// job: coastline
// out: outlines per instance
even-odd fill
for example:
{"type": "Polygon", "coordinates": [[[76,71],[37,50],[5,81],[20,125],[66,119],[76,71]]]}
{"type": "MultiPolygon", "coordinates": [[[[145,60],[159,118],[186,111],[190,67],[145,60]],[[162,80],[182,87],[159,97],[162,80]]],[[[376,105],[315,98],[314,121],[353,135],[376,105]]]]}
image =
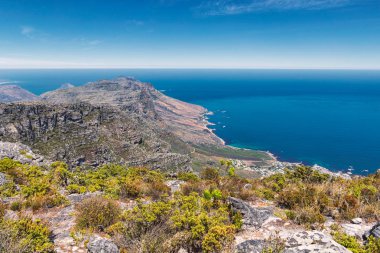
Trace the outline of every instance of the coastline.
{"type": "Polygon", "coordinates": [[[252,166],[251,160],[237,159],[233,159],[235,160],[234,164],[246,169],[252,170],[253,169],[259,170],[259,172],[264,175],[269,175],[278,172],[283,172],[285,168],[293,168],[300,165],[309,166],[318,171],[322,173],[328,174],[332,176],[337,176],[342,177],[348,179],[352,176],[362,176],[359,174],[355,174],[350,172],[346,173],[342,171],[333,171],[325,167],[321,166],[317,164],[312,165],[307,165],[302,162],[294,162],[280,161],[277,156],[273,153],[269,151],[259,150],[247,148],[238,147],[225,143],[227,142],[217,135],[213,129],[209,128],[209,126],[215,126],[216,124],[209,121],[208,115],[214,115],[214,113],[206,108],[202,107],[205,111],[202,115],[202,121],[204,122],[204,126],[207,128],[210,133],[219,139],[223,146],[230,148],[234,150],[240,150],[260,152],[264,153],[271,158],[270,162],[271,166],[259,168],[256,166],[252,166]]]}

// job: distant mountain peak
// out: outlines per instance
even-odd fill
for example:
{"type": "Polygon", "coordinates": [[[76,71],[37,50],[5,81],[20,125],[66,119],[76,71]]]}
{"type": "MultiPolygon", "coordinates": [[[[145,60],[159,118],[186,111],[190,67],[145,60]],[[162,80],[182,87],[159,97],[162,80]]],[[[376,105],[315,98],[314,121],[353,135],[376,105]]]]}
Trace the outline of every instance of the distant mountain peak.
{"type": "Polygon", "coordinates": [[[0,85],[0,103],[5,103],[21,101],[32,101],[37,100],[40,98],[39,97],[32,93],[24,89],[17,85],[13,84],[8,84],[6,85],[0,85]]]}
{"type": "Polygon", "coordinates": [[[59,88],[59,90],[69,89],[75,87],[73,84],[69,83],[66,83],[62,84],[59,88]]]}

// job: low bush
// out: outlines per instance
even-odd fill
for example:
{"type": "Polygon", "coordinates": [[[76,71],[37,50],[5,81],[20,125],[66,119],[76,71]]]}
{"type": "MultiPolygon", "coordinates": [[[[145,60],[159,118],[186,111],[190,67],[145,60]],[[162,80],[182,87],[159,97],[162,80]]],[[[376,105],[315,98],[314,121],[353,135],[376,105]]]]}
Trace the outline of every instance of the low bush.
{"type": "Polygon", "coordinates": [[[114,201],[100,196],[96,196],[84,200],[76,206],[76,224],[78,228],[83,229],[87,229],[101,231],[112,225],[118,221],[121,213],[121,209],[119,205],[114,201]]]}
{"type": "MultiPolygon", "coordinates": [[[[139,249],[143,248],[150,249],[144,252],[175,252],[182,248],[186,249],[190,252],[219,252],[223,249],[229,248],[232,244],[235,232],[241,225],[241,216],[237,215],[232,217],[227,205],[223,202],[210,200],[200,196],[196,193],[192,193],[188,196],[177,193],[173,199],[169,199],[148,204],[139,203],[133,210],[128,211],[123,215],[122,222],[110,227],[109,232],[121,248],[130,251],[134,251],[137,244],[139,249]],[[165,231],[165,235],[156,237],[152,235],[152,231],[165,231]]],[[[217,190],[214,195],[218,196],[217,190]]]]}
{"type": "Polygon", "coordinates": [[[26,217],[23,217],[18,220],[5,220],[0,223],[0,252],[4,252],[17,253],[21,252],[26,253],[36,253],[34,252],[47,253],[54,252],[54,246],[51,240],[51,232],[46,225],[39,220],[34,221],[30,218],[26,217]]]}

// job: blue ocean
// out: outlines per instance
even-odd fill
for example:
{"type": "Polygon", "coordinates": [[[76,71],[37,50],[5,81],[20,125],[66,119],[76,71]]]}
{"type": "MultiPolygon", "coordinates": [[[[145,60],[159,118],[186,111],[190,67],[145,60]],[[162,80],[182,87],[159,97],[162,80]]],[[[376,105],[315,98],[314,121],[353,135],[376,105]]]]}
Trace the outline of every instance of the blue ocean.
{"type": "Polygon", "coordinates": [[[185,101],[202,105],[214,113],[210,118],[216,133],[231,146],[272,151],[280,160],[295,162],[303,162],[310,165],[318,164],[333,170],[345,171],[349,168],[354,168],[354,173],[365,174],[373,172],[380,168],[380,71],[324,70],[201,70],[119,69],[117,70],[0,70],[0,83],[13,82],[36,94],[55,89],[65,83],[80,85],[90,81],[113,78],[120,76],[130,76],[151,83],[158,89],[168,95],[185,101]]]}

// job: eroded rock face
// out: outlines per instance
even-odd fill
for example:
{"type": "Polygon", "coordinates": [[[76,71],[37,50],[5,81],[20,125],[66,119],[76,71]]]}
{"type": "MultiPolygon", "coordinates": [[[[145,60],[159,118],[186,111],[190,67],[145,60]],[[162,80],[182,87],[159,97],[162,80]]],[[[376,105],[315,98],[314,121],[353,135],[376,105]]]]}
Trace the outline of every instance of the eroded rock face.
{"type": "MultiPolygon", "coordinates": [[[[129,166],[144,166],[154,169],[162,169],[185,170],[189,168],[189,156],[172,152],[173,146],[167,139],[174,138],[170,133],[163,134],[158,128],[137,115],[122,111],[118,108],[110,106],[95,106],[83,103],[52,105],[38,102],[29,104],[0,104],[0,141],[15,142],[20,142],[29,146],[35,151],[43,155],[48,159],[54,161],[64,161],[73,167],[81,165],[96,166],[109,163],[125,164],[129,166]]],[[[21,148],[30,151],[26,146],[14,148],[7,145],[0,150],[6,150],[6,155],[21,160],[19,154],[21,148]]]]}
{"type": "Polygon", "coordinates": [[[265,221],[273,214],[272,209],[268,208],[257,208],[253,207],[247,203],[242,200],[236,198],[230,197],[229,196],[228,201],[234,210],[235,211],[240,212],[243,216],[243,225],[246,227],[251,227],[260,228],[265,221]]]}
{"type": "Polygon", "coordinates": [[[286,248],[284,253],[341,253],[350,253],[350,251],[344,247],[333,240],[330,236],[318,231],[303,231],[295,234],[286,240],[286,248]]]}
{"type": "Polygon", "coordinates": [[[91,237],[87,247],[89,253],[118,253],[120,252],[118,248],[112,241],[99,237],[91,237]]]}

